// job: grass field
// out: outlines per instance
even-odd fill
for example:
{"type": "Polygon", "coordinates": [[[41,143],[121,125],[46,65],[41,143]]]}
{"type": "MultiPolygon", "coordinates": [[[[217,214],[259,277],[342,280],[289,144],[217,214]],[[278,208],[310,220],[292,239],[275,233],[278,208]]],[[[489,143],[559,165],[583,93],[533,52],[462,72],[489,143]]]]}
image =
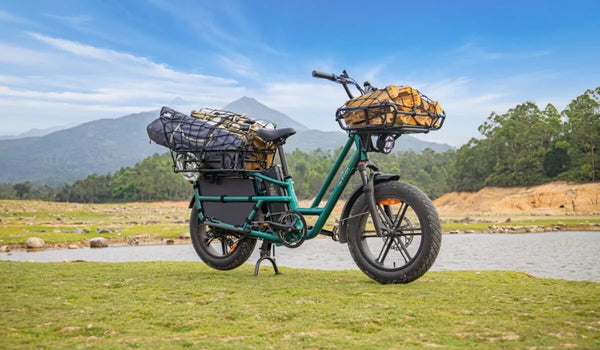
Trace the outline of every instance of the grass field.
{"type": "Polygon", "coordinates": [[[267,348],[337,348],[398,349],[431,347],[454,348],[526,348],[535,349],[600,348],[600,284],[535,278],[523,273],[487,271],[431,272],[410,285],[379,285],[357,271],[320,271],[282,268],[283,274],[275,275],[267,268],[257,277],[252,277],[252,266],[246,265],[234,271],[222,272],[210,269],[201,263],[36,263],[0,262],[0,338],[5,349],[97,348],[267,348]]]}
{"type": "MultiPolygon", "coordinates": [[[[186,203],[137,203],[115,204],[85,204],[32,201],[0,200],[0,245],[23,245],[30,236],[41,237],[46,243],[55,244],[84,241],[99,236],[114,240],[122,240],[127,237],[144,236],[149,240],[158,240],[177,237],[182,233],[190,231],[188,226],[189,210],[186,203]],[[108,228],[110,232],[99,233],[98,228],[108,228]],[[89,231],[87,233],[73,233],[77,229],[89,231]]],[[[465,216],[456,216],[442,217],[442,228],[445,233],[457,230],[462,232],[470,230],[478,232],[490,231],[489,225],[512,226],[524,226],[541,225],[550,229],[557,226],[564,230],[600,230],[600,215],[562,216],[514,216],[510,223],[505,223],[507,216],[491,216],[479,215],[470,217],[470,221],[463,223],[465,216]]],[[[331,228],[342,211],[342,203],[334,209],[326,227],[331,228]]],[[[314,217],[309,217],[306,221],[310,224],[314,222],[314,217]]],[[[307,200],[302,205],[309,205],[307,200]]]]}

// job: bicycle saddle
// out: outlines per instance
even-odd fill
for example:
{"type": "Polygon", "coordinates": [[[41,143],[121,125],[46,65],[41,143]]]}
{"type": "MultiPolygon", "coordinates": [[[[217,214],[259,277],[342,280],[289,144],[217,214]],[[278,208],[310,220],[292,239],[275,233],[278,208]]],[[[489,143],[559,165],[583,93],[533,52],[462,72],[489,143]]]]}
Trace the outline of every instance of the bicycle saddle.
{"type": "Polygon", "coordinates": [[[258,136],[262,139],[267,142],[272,142],[279,145],[285,143],[286,139],[290,136],[294,135],[297,132],[292,128],[284,128],[280,129],[259,129],[256,134],[258,136]]]}

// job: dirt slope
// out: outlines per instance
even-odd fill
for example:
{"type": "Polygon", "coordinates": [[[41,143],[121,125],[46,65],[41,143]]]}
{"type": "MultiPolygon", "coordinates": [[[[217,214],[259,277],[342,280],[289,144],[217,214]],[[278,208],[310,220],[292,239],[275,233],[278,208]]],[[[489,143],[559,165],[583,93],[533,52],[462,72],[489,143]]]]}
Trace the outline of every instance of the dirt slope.
{"type": "Polygon", "coordinates": [[[485,213],[496,213],[535,214],[541,215],[546,214],[556,215],[577,213],[578,214],[600,214],[600,183],[576,184],[564,182],[554,182],[531,187],[513,187],[507,188],[487,187],[477,192],[457,192],[449,193],[433,201],[441,215],[455,215],[485,213]]]}

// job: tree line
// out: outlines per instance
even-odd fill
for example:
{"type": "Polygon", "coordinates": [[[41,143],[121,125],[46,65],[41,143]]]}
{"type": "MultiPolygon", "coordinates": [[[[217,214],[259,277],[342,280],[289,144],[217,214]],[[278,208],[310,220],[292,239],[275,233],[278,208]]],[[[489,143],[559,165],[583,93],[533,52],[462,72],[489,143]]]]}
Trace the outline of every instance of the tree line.
{"type": "Polygon", "coordinates": [[[487,185],[500,186],[529,186],[557,180],[581,182],[594,182],[600,179],[598,148],[600,144],[600,86],[594,90],[588,90],[570,102],[566,108],[560,112],[550,103],[542,110],[533,101],[520,104],[503,114],[492,113],[479,128],[483,139],[471,139],[468,143],[457,150],[453,164],[455,176],[454,190],[476,191],[487,185]]]}
{"type": "MultiPolygon", "coordinates": [[[[576,98],[560,113],[551,103],[541,110],[534,102],[526,102],[516,106],[503,114],[492,113],[479,128],[482,139],[474,138],[457,150],[438,153],[428,149],[420,153],[412,152],[397,152],[387,155],[373,153],[369,156],[384,172],[399,174],[402,180],[416,185],[433,199],[452,191],[476,191],[487,185],[500,186],[529,186],[557,180],[581,182],[599,181],[600,177],[600,157],[598,150],[600,143],[600,88],[589,90],[576,98]]],[[[94,203],[169,200],[187,200],[191,195],[191,185],[179,174],[173,172],[171,156],[168,152],[162,155],[156,154],[143,160],[132,167],[125,167],[112,174],[99,175],[93,174],[84,179],[57,188],[46,186],[37,187],[28,182],[13,184],[0,184],[0,199],[37,199],[61,201],[94,203]]],[[[294,179],[296,193],[299,199],[308,199],[315,196],[341,149],[330,151],[317,150],[306,152],[297,149],[287,155],[289,167],[294,179]]],[[[360,184],[360,179],[354,175],[344,195],[360,184]]]]}

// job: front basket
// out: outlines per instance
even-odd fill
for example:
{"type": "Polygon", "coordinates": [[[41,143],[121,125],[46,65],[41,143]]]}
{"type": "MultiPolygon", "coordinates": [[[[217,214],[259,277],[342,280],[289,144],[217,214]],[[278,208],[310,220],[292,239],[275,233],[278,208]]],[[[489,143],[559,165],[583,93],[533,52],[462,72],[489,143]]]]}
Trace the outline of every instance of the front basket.
{"type": "Polygon", "coordinates": [[[388,101],[371,104],[350,107],[347,103],[336,111],[336,119],[342,129],[353,132],[402,134],[407,133],[426,133],[432,130],[437,130],[441,128],[444,122],[446,115],[437,102],[431,100],[424,95],[420,94],[418,104],[414,103],[414,99],[394,101],[388,101]]]}

